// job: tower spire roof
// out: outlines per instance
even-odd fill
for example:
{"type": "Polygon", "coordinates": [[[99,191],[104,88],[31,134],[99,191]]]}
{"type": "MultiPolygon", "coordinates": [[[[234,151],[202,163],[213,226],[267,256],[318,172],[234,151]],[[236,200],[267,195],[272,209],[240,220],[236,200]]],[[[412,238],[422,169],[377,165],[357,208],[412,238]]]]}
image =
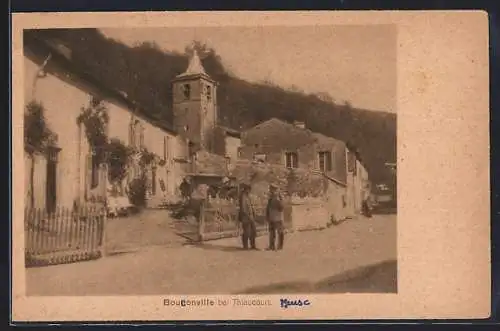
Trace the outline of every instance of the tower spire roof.
{"type": "Polygon", "coordinates": [[[194,49],[191,57],[189,61],[189,64],[185,72],[178,76],[178,77],[195,75],[207,75],[207,74],[202,64],[197,51],[194,49]]]}

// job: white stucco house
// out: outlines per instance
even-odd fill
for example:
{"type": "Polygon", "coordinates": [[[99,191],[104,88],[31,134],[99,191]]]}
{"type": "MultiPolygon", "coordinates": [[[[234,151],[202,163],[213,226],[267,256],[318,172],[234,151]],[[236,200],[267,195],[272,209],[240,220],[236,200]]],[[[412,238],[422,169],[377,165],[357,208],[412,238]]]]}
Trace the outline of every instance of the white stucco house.
{"type": "MultiPolygon", "coordinates": [[[[54,134],[50,147],[42,150],[25,146],[25,188],[26,206],[51,210],[57,207],[69,208],[89,202],[103,201],[111,192],[105,165],[93,162],[94,153],[91,149],[82,124],[77,121],[84,107],[88,107],[92,100],[99,100],[101,106],[106,108],[109,119],[106,129],[109,139],[117,140],[132,149],[137,157],[145,149],[154,155],[154,159],[146,170],[148,181],[147,195],[149,204],[159,204],[162,200],[175,198],[177,188],[182,176],[182,160],[187,157],[187,153],[185,140],[166,124],[150,117],[122,92],[106,87],[73,63],[71,51],[57,42],[27,37],[24,44],[24,96],[26,106],[34,102],[43,107],[46,125],[54,134]]],[[[132,180],[137,174],[137,168],[133,162],[128,169],[124,182],[132,180]]]]}
{"type": "MultiPolygon", "coordinates": [[[[213,162],[219,168],[224,168],[227,161],[236,160],[240,137],[237,131],[219,126],[218,121],[217,89],[218,83],[206,73],[196,52],[192,55],[187,69],[172,80],[173,104],[173,125],[152,117],[148,112],[122,92],[104,85],[74,61],[70,50],[57,40],[32,35],[24,37],[24,97],[26,106],[35,104],[43,109],[46,125],[52,133],[49,146],[41,147],[25,145],[25,206],[53,210],[57,207],[71,208],[85,204],[108,202],[125,199],[128,195],[127,188],[129,183],[142,174],[147,178],[147,205],[153,207],[180,198],[179,186],[185,175],[201,176],[208,171],[212,177],[213,162]],[[97,150],[91,147],[87,133],[87,127],[78,120],[84,108],[103,107],[108,118],[105,128],[107,139],[127,147],[132,153],[124,178],[118,181],[110,181],[109,162],[99,162],[97,150]],[[147,154],[150,160],[147,165],[141,164],[141,157],[147,154]]],[[[225,171],[219,171],[214,175],[223,176],[225,171]]]]}
{"type": "Polygon", "coordinates": [[[349,215],[356,215],[361,213],[363,201],[369,198],[371,190],[371,185],[368,172],[364,164],[357,153],[351,148],[346,147],[347,178],[347,186],[346,193],[347,199],[346,203],[349,215]]]}

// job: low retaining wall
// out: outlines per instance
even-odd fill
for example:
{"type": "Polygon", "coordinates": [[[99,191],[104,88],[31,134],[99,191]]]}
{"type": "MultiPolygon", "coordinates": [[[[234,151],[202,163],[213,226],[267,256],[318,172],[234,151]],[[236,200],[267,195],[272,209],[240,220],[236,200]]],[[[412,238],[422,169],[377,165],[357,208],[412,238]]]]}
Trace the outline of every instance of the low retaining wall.
{"type": "MultiPolygon", "coordinates": [[[[326,228],[330,222],[331,218],[324,202],[320,198],[310,199],[307,198],[303,199],[289,199],[285,200],[284,217],[285,232],[313,230],[318,230],[326,228]]],[[[198,240],[202,241],[241,236],[241,230],[237,218],[238,207],[234,205],[229,205],[223,206],[221,205],[216,208],[208,208],[204,210],[204,215],[201,223],[199,226],[199,233],[198,240]]],[[[257,236],[268,234],[268,225],[265,216],[265,207],[256,207],[257,219],[257,236]]]]}
{"type": "MultiPolygon", "coordinates": [[[[262,164],[240,160],[236,165],[231,175],[239,182],[246,182],[251,184],[250,197],[257,210],[258,233],[267,233],[267,222],[265,218],[265,207],[269,190],[269,184],[272,183],[279,187],[283,197],[285,206],[284,213],[284,220],[287,231],[299,231],[324,229],[330,225],[343,221],[348,215],[345,207],[346,191],[345,185],[319,172],[310,171],[299,169],[289,169],[276,165],[262,164]]],[[[206,240],[239,236],[237,217],[237,201],[225,201],[212,200],[213,205],[204,212],[204,224],[200,225],[199,236],[201,240],[206,240]]]]}
{"type": "Polygon", "coordinates": [[[329,222],[330,218],[328,211],[325,207],[324,203],[292,203],[290,207],[291,210],[292,228],[296,231],[313,230],[326,228],[329,222]]]}
{"type": "MultiPolygon", "coordinates": [[[[210,206],[204,209],[198,231],[198,240],[202,241],[241,236],[241,226],[238,220],[238,205],[233,201],[227,201],[225,204],[221,203],[210,206]]],[[[255,204],[257,236],[263,235],[268,233],[268,226],[265,214],[265,206],[255,204]]],[[[286,217],[287,213],[285,211],[285,227],[287,231],[293,230],[290,217],[286,217]]],[[[289,205],[285,206],[285,210],[289,210],[289,205]]]]}

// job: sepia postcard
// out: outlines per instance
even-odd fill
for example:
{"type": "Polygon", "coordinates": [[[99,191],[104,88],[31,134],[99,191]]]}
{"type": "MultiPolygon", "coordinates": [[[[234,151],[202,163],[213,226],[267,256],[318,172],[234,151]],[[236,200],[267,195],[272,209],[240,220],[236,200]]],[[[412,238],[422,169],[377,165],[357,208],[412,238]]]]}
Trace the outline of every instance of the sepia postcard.
{"type": "Polygon", "coordinates": [[[12,320],[17,322],[100,321],[290,320],[487,318],[490,314],[489,75],[487,14],[479,11],[407,11],[311,12],[196,12],[44,13],[14,14],[12,35],[13,205],[12,230],[12,320]]]}

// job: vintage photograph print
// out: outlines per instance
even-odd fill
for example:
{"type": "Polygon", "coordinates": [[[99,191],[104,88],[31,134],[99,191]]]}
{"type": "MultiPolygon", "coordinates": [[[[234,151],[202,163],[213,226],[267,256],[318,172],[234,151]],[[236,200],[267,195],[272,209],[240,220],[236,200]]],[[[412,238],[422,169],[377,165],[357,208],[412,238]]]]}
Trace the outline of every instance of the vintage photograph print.
{"type": "Polygon", "coordinates": [[[111,295],[323,293],[368,292],[397,292],[396,201],[396,26],[378,26],[270,27],[258,29],[245,27],[197,28],[28,29],[23,33],[25,93],[25,202],[27,295],[111,295]]]}
{"type": "MultiPolygon", "coordinates": [[[[398,40],[398,22],[389,19],[340,21],[318,24],[306,19],[303,24],[259,24],[257,12],[248,24],[208,24],[210,14],[196,24],[154,25],[155,14],[135,14],[152,20],[128,25],[125,14],[115,14],[120,24],[96,24],[112,14],[74,14],[75,21],[54,14],[52,21],[42,14],[33,17],[33,27],[25,14],[17,34],[17,111],[19,119],[17,158],[18,186],[14,187],[18,207],[16,249],[26,300],[56,300],[77,298],[82,306],[89,297],[124,298],[157,297],[148,310],[163,310],[163,318],[201,319],[195,309],[204,310],[205,318],[230,319],[230,309],[257,319],[290,317],[292,310],[304,316],[328,316],[328,297],[345,298],[350,305],[363,302],[376,307],[380,296],[395,307],[402,290],[400,261],[424,263],[399,250],[405,239],[440,246],[419,235],[420,227],[404,228],[403,223],[423,226],[443,216],[426,216],[436,208],[427,197],[441,194],[442,181],[431,191],[427,180],[443,175],[427,166],[414,167],[426,157],[408,150],[430,145],[425,134],[417,140],[414,129],[424,123],[414,116],[429,119],[444,108],[412,110],[400,98],[412,91],[414,98],[428,98],[439,78],[423,69],[416,72],[416,88],[404,84],[397,72],[405,65],[397,61],[405,40],[398,40]],[[412,208],[401,217],[401,201],[407,205],[420,201],[428,203],[428,209],[412,208]],[[409,180],[407,185],[398,180],[400,166],[409,180]],[[405,129],[414,133],[411,139],[402,138],[405,129]],[[312,315],[321,300],[321,314],[312,315]],[[402,125],[401,110],[408,117],[402,125]],[[224,308],[227,315],[215,311],[224,308]],[[416,189],[420,198],[411,195],[416,189]]],[[[430,121],[422,127],[436,140],[437,124],[430,121]]],[[[424,279],[414,269],[404,285],[424,279]]],[[[487,167],[487,159],[480,158],[478,165],[487,167]]],[[[455,219],[443,218],[438,221],[460,223],[455,219]]],[[[120,319],[134,318],[124,313],[120,319]]]]}

